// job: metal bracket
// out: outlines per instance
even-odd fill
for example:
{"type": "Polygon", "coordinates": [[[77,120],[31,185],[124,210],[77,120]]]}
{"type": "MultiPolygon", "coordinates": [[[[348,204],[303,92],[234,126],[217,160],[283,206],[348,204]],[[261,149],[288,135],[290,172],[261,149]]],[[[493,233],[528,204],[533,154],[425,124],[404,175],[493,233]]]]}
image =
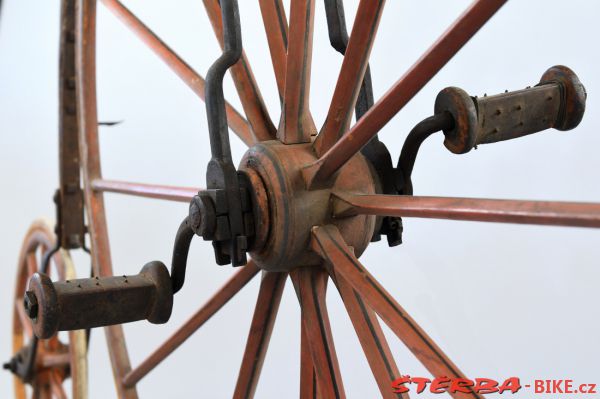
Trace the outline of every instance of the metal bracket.
{"type": "MultiPolygon", "coordinates": [[[[397,172],[393,166],[391,156],[386,146],[380,141],[376,134],[363,148],[361,152],[371,163],[380,180],[383,194],[398,194],[397,179],[397,172]]],[[[342,0],[325,0],[325,8],[330,42],[333,48],[343,55],[346,51],[349,39],[346,26],[345,14],[342,0]]],[[[386,235],[390,246],[395,246],[402,243],[402,219],[397,217],[386,217],[382,219],[373,236],[372,241],[379,241],[381,234],[386,235]]],[[[374,101],[370,69],[367,65],[355,107],[356,120],[360,119],[373,106],[374,101]]]]}

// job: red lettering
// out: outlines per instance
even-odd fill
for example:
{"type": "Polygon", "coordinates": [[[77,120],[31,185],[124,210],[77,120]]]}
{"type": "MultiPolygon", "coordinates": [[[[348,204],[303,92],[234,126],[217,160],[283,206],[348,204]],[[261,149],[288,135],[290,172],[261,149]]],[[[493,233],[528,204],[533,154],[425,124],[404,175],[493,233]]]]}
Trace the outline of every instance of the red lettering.
{"type": "Polygon", "coordinates": [[[417,384],[417,388],[416,392],[419,394],[423,392],[426,388],[428,383],[432,382],[429,378],[417,377],[413,377],[411,381],[412,383],[417,384]]]}
{"type": "Polygon", "coordinates": [[[563,380],[553,380],[552,383],[552,393],[564,393],[561,387],[563,380]]]}
{"type": "Polygon", "coordinates": [[[436,377],[432,382],[430,387],[430,391],[431,393],[435,393],[437,394],[446,392],[449,386],[451,380],[449,378],[445,377],[436,377]]]}
{"type": "Polygon", "coordinates": [[[534,392],[537,393],[544,393],[544,381],[542,380],[535,380],[535,385],[534,392]]]}
{"type": "Polygon", "coordinates": [[[411,382],[410,376],[406,375],[408,376],[402,376],[398,378],[392,382],[392,388],[394,391],[394,393],[407,393],[409,390],[409,388],[403,385],[411,382]]]}
{"type": "Polygon", "coordinates": [[[572,380],[565,380],[565,385],[564,383],[565,389],[565,393],[569,394],[573,393],[572,386],[572,380]]]}
{"type": "Polygon", "coordinates": [[[512,377],[506,380],[505,380],[503,384],[498,388],[498,392],[501,394],[508,390],[512,392],[513,394],[518,392],[521,388],[520,381],[518,377],[512,377]]]}
{"type": "Polygon", "coordinates": [[[596,388],[597,384],[588,384],[589,389],[588,389],[587,393],[591,394],[595,394],[597,393],[596,388]]]}
{"type": "Polygon", "coordinates": [[[476,378],[475,382],[474,392],[482,394],[488,394],[498,392],[498,382],[492,379],[484,378],[476,378]]]}
{"type": "Polygon", "coordinates": [[[464,378],[457,378],[452,380],[451,385],[450,383],[449,393],[454,393],[458,392],[465,393],[471,393],[473,389],[470,389],[474,386],[474,382],[472,380],[464,378]]]}

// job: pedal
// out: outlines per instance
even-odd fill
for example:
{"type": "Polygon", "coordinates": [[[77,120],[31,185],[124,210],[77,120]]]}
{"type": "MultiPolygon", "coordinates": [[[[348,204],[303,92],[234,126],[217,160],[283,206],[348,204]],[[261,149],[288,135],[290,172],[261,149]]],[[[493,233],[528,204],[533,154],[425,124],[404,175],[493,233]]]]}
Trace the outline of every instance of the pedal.
{"type": "Polygon", "coordinates": [[[546,71],[536,86],[512,92],[507,92],[493,96],[471,97],[464,90],[454,87],[446,88],[437,95],[435,106],[435,114],[450,113],[455,121],[452,129],[444,129],[444,144],[451,152],[459,154],[465,153],[480,144],[493,143],[516,138],[552,128],[565,131],[575,128],[581,121],[585,110],[586,90],[573,71],[564,66],[554,66],[546,71]]]}
{"type": "Polygon", "coordinates": [[[172,283],[168,270],[163,263],[156,261],[145,265],[139,274],[128,276],[99,277],[53,282],[46,274],[35,273],[29,281],[29,290],[25,293],[24,304],[27,315],[31,318],[35,335],[43,339],[51,337],[58,331],[77,330],[144,320],[157,324],[166,323],[170,317],[173,303],[173,292],[172,283]]]}

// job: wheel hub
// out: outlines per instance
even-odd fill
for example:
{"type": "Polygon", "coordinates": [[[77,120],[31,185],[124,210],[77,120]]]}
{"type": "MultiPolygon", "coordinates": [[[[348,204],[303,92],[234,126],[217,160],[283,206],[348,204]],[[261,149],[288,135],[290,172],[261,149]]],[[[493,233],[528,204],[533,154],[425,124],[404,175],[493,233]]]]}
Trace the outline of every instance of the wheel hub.
{"type": "Polygon", "coordinates": [[[355,254],[359,256],[363,253],[371,239],[375,226],[375,217],[363,215],[341,219],[333,219],[331,210],[330,196],[333,191],[343,191],[358,194],[375,194],[377,183],[368,161],[360,154],[356,154],[340,171],[329,188],[308,191],[302,173],[302,168],[316,160],[311,143],[288,145],[275,141],[261,142],[249,149],[242,160],[239,169],[250,179],[255,223],[255,238],[250,250],[251,256],[261,268],[271,271],[288,271],[295,267],[321,264],[320,258],[310,249],[311,237],[311,229],[315,226],[334,224],[339,228],[346,243],[354,248],[355,254]]]}

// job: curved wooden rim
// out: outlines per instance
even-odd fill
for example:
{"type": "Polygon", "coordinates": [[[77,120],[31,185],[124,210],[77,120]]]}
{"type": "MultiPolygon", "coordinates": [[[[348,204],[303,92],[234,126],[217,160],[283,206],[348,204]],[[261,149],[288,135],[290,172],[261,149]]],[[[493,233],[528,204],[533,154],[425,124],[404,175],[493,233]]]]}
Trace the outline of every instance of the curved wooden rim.
{"type": "MultiPolygon", "coordinates": [[[[40,380],[33,383],[34,397],[36,391],[43,393],[53,391],[56,395],[63,390],[62,383],[68,375],[59,369],[64,350],[68,348],[68,357],[70,365],[70,373],[73,380],[72,389],[73,399],[87,399],[87,347],[85,331],[81,330],[69,332],[69,346],[62,344],[56,336],[44,341],[38,347],[38,357],[46,355],[50,360],[44,364],[52,364],[52,360],[57,364],[55,367],[51,366],[43,371],[40,380]],[[54,351],[59,351],[55,355],[54,351]]],[[[19,310],[29,277],[34,273],[33,268],[38,269],[38,261],[35,253],[42,249],[40,254],[52,248],[55,243],[55,236],[53,230],[53,223],[47,219],[37,219],[31,225],[24,238],[19,257],[17,276],[15,284],[12,331],[13,353],[18,351],[32,335],[31,328],[27,328],[23,323],[28,321],[19,310]]],[[[72,279],[76,276],[73,262],[68,251],[62,250],[54,255],[50,264],[51,270],[55,272],[59,280],[72,279]]],[[[23,399],[27,398],[25,385],[17,376],[13,380],[16,399],[23,399]]]]}

